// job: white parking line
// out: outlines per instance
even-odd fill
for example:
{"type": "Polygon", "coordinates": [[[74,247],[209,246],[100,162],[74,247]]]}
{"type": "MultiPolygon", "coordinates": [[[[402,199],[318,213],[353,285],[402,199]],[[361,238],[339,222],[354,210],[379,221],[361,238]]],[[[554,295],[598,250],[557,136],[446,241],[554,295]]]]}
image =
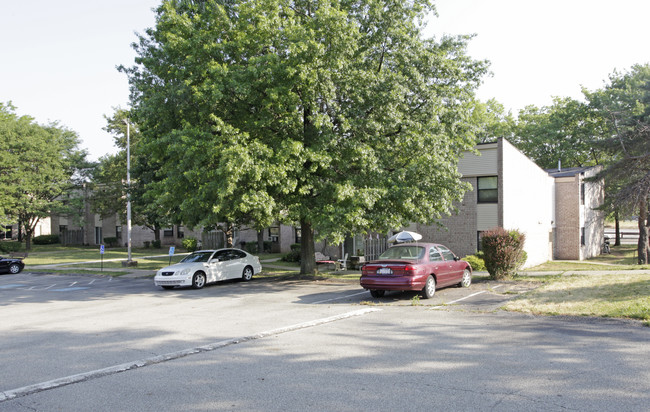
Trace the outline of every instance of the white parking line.
{"type": "Polygon", "coordinates": [[[356,296],[367,293],[367,291],[363,290],[365,291],[349,295],[333,298],[315,302],[311,303],[313,304],[319,304],[337,300],[344,299],[350,297],[356,296]]]}
{"type": "MultiPolygon", "coordinates": [[[[487,292],[487,290],[483,290],[458,299],[448,302],[444,305],[439,305],[428,308],[431,310],[443,307],[446,305],[448,305],[456,303],[470,298],[487,292]]],[[[502,286],[503,285],[498,285],[491,288],[492,289],[496,289],[502,286]]]]}
{"type": "Polygon", "coordinates": [[[474,293],[464,297],[448,302],[448,304],[453,304],[470,298],[481,294],[487,292],[485,291],[481,291],[474,293]]]}
{"type": "Polygon", "coordinates": [[[323,318],[266,331],[251,335],[213,343],[204,346],[196,347],[160,355],[142,359],[105,368],[69,376],[6,391],[0,392],[0,403],[8,400],[84,381],[144,367],[204,352],[212,351],[228,346],[303,329],[367,314],[373,312],[382,311],[378,308],[365,308],[360,310],[353,311],[329,317],[323,318]]]}

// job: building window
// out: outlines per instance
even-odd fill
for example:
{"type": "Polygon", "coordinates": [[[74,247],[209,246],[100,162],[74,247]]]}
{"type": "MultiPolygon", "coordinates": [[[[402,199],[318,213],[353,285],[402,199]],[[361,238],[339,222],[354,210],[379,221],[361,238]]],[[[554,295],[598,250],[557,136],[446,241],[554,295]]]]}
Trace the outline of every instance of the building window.
{"type": "Polygon", "coordinates": [[[95,227],[95,244],[98,245],[102,244],[103,239],[102,232],[102,227],[95,227]]]}
{"type": "Polygon", "coordinates": [[[585,183],[581,183],[580,189],[580,193],[581,205],[584,205],[585,203],[585,183]]]}
{"type": "Polygon", "coordinates": [[[586,245],[585,233],[585,229],[583,226],[581,229],[581,245],[584,246],[586,245]]]}
{"type": "Polygon", "coordinates": [[[482,248],[481,249],[482,237],[482,231],[478,231],[477,234],[477,252],[480,252],[482,248]]]}
{"type": "Polygon", "coordinates": [[[59,233],[63,233],[64,232],[68,229],[67,225],[60,225],[59,228],[59,233]]]}
{"type": "Polygon", "coordinates": [[[301,228],[296,228],[295,231],[295,243],[297,244],[301,243],[301,228]]]}
{"type": "Polygon", "coordinates": [[[487,177],[477,177],[478,197],[478,203],[498,203],[498,176],[489,176],[487,177]]]}
{"type": "Polygon", "coordinates": [[[120,242],[122,239],[122,226],[116,226],[116,237],[120,242]]]}
{"type": "Polygon", "coordinates": [[[278,227],[271,227],[267,230],[269,230],[269,236],[272,242],[274,242],[274,243],[279,241],[280,228],[278,227]]]}
{"type": "Polygon", "coordinates": [[[163,230],[163,236],[166,237],[172,237],[174,236],[174,232],[173,227],[171,228],[167,228],[163,230]]]}

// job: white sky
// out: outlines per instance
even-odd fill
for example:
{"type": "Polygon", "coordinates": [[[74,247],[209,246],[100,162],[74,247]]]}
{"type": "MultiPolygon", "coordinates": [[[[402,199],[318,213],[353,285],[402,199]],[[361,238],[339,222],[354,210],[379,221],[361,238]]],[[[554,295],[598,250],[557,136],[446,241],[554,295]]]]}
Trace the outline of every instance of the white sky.
{"type": "MultiPolygon", "coordinates": [[[[548,0],[543,2],[530,0],[437,0],[438,16],[430,21],[428,33],[438,36],[443,33],[477,35],[470,43],[469,52],[473,57],[490,60],[494,76],[486,79],[478,94],[481,99],[495,98],[515,114],[527,104],[550,105],[552,96],[581,97],[581,84],[590,89],[599,88],[614,69],[627,70],[634,64],[650,62],[650,48],[646,44],[650,36],[650,25],[645,20],[650,14],[650,0],[548,0]]],[[[112,137],[101,129],[105,126],[104,115],[110,115],[117,106],[126,107],[128,102],[128,83],[125,75],[116,70],[117,64],[132,65],[135,55],[130,44],[136,40],[135,34],[154,24],[153,9],[161,0],[0,0],[0,102],[12,102],[18,109],[18,113],[32,116],[39,122],[57,121],[78,133],[93,159],[115,150],[112,137]]]]}

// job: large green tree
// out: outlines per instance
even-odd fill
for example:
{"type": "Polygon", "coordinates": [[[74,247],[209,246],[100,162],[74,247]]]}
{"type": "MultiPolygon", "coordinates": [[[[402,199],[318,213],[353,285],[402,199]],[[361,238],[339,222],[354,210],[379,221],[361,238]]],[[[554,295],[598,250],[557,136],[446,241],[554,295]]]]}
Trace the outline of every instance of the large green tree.
{"type": "Polygon", "coordinates": [[[25,231],[26,249],[31,249],[31,239],[38,222],[49,215],[55,209],[60,212],[74,210],[75,204],[69,195],[85,178],[84,172],[88,166],[85,160],[86,153],[78,149],[79,140],[76,133],[55,123],[40,125],[30,116],[18,116],[13,105],[0,103],[0,164],[0,202],[2,206],[2,213],[19,222],[25,231]]]}
{"type": "Polygon", "coordinates": [[[510,111],[506,112],[504,106],[495,99],[489,99],[487,102],[478,104],[472,114],[475,120],[474,121],[477,127],[476,135],[479,143],[487,143],[494,142],[499,138],[504,138],[513,142],[517,128],[517,121],[510,111]]]}
{"type": "Polygon", "coordinates": [[[302,273],[314,273],[314,233],[338,242],[347,234],[396,228],[411,222],[432,222],[452,210],[452,201],[461,199],[468,186],[462,183],[456,165],[461,152],[473,148],[478,130],[474,92],[488,64],[471,60],[464,51],[469,37],[445,37],[437,41],[422,37],[423,20],[435,9],[429,0],[339,0],[168,1],[156,10],[157,25],[139,38],[135,67],[123,68],[130,78],[134,116],[142,131],[142,148],[160,164],[159,180],[147,187],[154,200],[189,225],[213,226],[221,222],[241,223],[252,222],[259,228],[279,218],[302,227],[302,273]]]}
{"type": "Polygon", "coordinates": [[[551,106],[538,107],[531,105],[520,111],[518,118],[515,136],[512,141],[517,147],[541,167],[546,168],[555,168],[560,164],[564,167],[576,167],[602,164],[604,160],[604,152],[594,144],[594,139],[600,135],[603,124],[600,117],[594,113],[587,104],[571,98],[563,98],[555,97],[551,106]]]}
{"type": "Polygon", "coordinates": [[[611,204],[618,209],[635,210],[638,214],[639,241],[638,246],[638,262],[642,264],[650,262],[650,241],[649,237],[650,225],[649,207],[650,185],[650,65],[634,65],[629,71],[612,73],[607,84],[601,89],[586,93],[590,107],[606,121],[607,126],[603,130],[598,143],[601,148],[611,155],[611,160],[601,176],[610,181],[608,197],[611,204]]]}

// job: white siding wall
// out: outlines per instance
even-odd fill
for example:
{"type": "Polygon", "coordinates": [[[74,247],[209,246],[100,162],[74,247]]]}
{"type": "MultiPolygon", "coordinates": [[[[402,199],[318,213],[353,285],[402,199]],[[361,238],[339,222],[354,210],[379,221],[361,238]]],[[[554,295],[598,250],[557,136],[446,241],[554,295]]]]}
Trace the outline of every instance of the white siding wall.
{"type": "Polygon", "coordinates": [[[554,179],[507,141],[503,139],[503,171],[501,175],[503,191],[502,203],[503,213],[503,227],[507,229],[517,229],[526,235],[525,249],[528,257],[525,267],[534,266],[552,259],[552,245],[550,241],[554,215],[554,179]]]}
{"type": "MultiPolygon", "coordinates": [[[[585,227],[586,244],[582,249],[581,258],[586,259],[591,258],[600,254],[604,236],[604,212],[596,209],[604,203],[604,187],[602,181],[596,182],[587,181],[585,184],[585,204],[581,211],[581,226],[585,227]]],[[[594,176],[601,171],[602,167],[598,167],[587,172],[583,178],[583,180],[594,176]]]]}
{"type": "Polygon", "coordinates": [[[49,235],[51,234],[51,220],[48,216],[47,218],[41,218],[37,224],[36,226],[33,234],[34,236],[49,235]]]}

